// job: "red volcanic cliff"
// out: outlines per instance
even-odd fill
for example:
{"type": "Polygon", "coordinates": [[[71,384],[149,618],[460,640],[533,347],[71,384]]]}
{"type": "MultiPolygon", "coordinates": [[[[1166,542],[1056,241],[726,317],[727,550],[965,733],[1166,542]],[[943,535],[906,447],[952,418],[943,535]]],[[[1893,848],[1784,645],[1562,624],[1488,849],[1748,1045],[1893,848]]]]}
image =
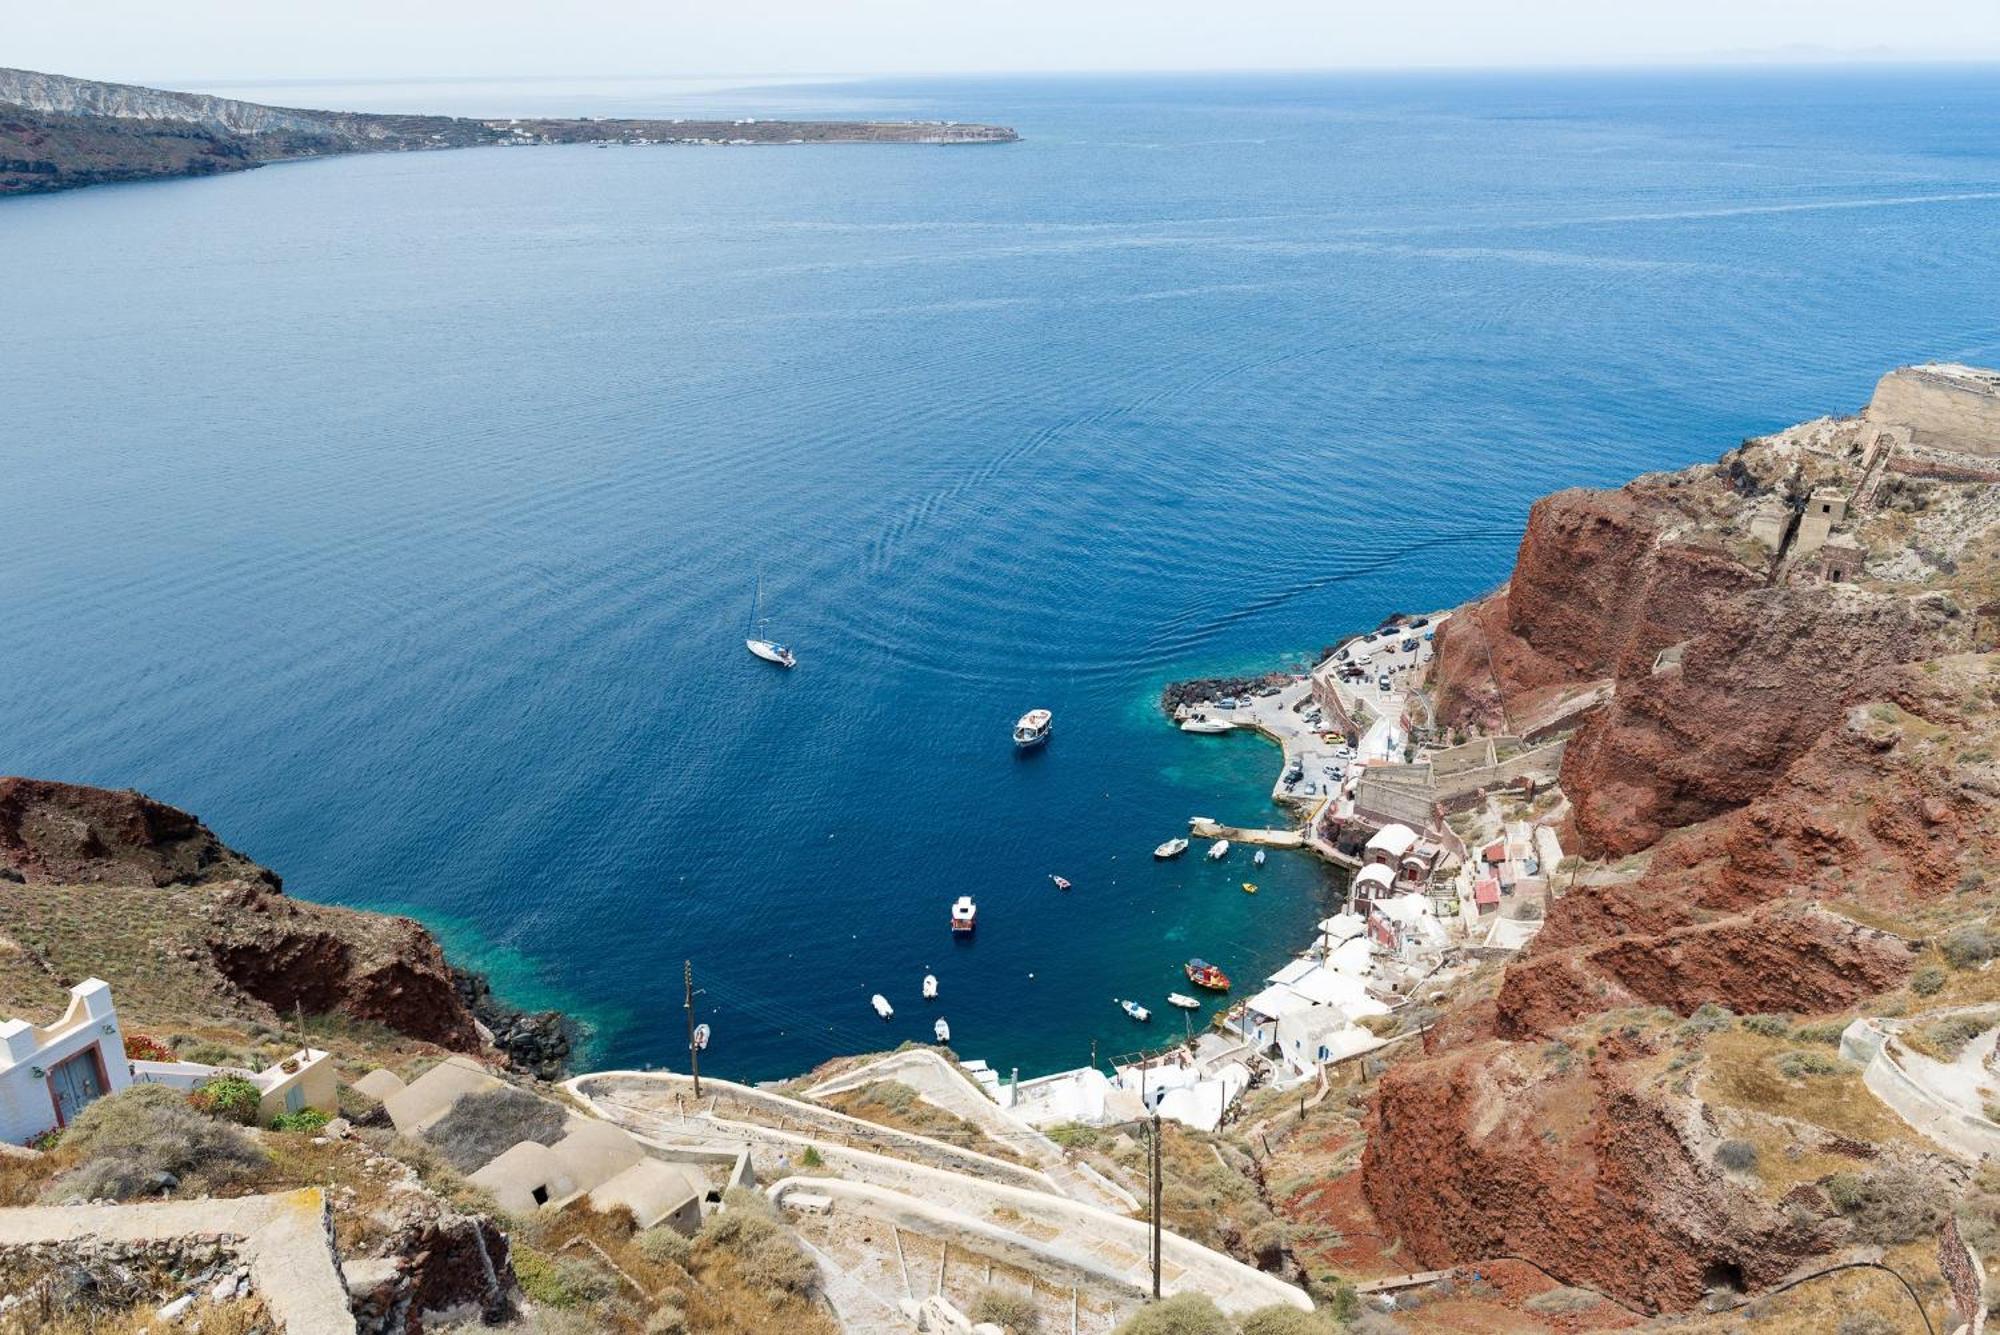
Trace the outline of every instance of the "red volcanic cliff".
{"type": "Polygon", "coordinates": [[[1559,724],[1573,729],[1559,776],[1570,805],[1568,847],[1591,861],[1549,902],[1544,928],[1490,996],[1447,1015],[1428,1038],[1432,1050],[1385,1072],[1370,1117],[1363,1169],[1370,1208],[1424,1266],[1516,1255],[1649,1310],[1686,1309],[1712,1284],[1764,1283],[1842,1239],[1844,1225],[1823,1210],[1780,1210],[1709,1162],[1718,1134],[1698,1081],[1666,1075],[1702,1058],[1698,1024],[1672,1066],[1654,1058],[1659,1033],[1623,1042],[1604,1013],[1689,1015],[1705,1005],[1802,1017],[1845,1013],[1906,981],[1920,943],[1854,920],[1906,921],[1913,907],[1945,905],[1983,916],[1993,905],[1963,898],[2000,859],[2000,663],[1993,655],[2000,576],[2000,515],[1978,473],[1931,452],[1904,473],[1864,420],[1820,421],[1734,451],[1722,464],[1643,478],[1613,493],[1563,492],[1534,506],[1510,584],[1452,617],[1439,632],[1432,688],[1445,726],[1524,733],[1561,718],[1551,705],[1608,685],[1608,699],[1559,724]]]}

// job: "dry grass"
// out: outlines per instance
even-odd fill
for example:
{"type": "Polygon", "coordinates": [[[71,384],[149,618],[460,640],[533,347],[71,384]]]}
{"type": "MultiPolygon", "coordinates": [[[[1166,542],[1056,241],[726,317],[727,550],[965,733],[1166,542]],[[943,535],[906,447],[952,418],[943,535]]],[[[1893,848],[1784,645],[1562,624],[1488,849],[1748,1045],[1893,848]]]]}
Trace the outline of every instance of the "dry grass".
{"type": "Polygon", "coordinates": [[[1863,1086],[1858,1068],[1848,1066],[1834,1074],[1787,1079],[1778,1069],[1781,1058],[1801,1046],[1790,1038],[1766,1037],[1738,1029],[1708,1035],[1703,1045],[1706,1058],[1700,1093],[1707,1101],[1721,1109],[1731,1108],[1789,1117],[1853,1139],[1866,1141],[1920,1143],[1913,1132],[1863,1086]]]}
{"type": "MultiPolygon", "coordinates": [[[[158,1304],[150,1301],[118,1311],[74,1312],[45,1319],[38,1310],[30,1314],[25,1306],[0,1316],[0,1335],[153,1335],[162,1328],[154,1319],[158,1304]]],[[[261,1299],[254,1297],[216,1305],[205,1298],[192,1305],[184,1316],[180,1328],[206,1335],[270,1335],[276,1325],[261,1299]]]]}
{"type": "Polygon", "coordinates": [[[1013,1147],[991,1138],[978,1126],[926,1100],[913,1087],[891,1080],[871,1082],[857,1089],[819,1098],[815,1101],[842,1113],[884,1126],[920,1134],[1010,1162],[1024,1162],[1013,1147]]]}
{"type": "Polygon", "coordinates": [[[801,1257],[791,1233],[756,1195],[732,1194],[730,1208],[709,1221],[681,1261],[674,1258],[675,1249],[648,1245],[625,1212],[599,1213],[580,1208],[539,1213],[515,1233],[516,1263],[531,1301],[583,1319],[581,1328],[610,1335],[642,1335],[668,1311],[681,1313],[687,1331],[723,1335],[839,1335],[835,1325],[799,1282],[811,1280],[811,1265],[801,1257]]]}
{"type": "MultiPolygon", "coordinates": [[[[1836,1335],[1849,1320],[1848,1329],[1866,1329],[1856,1314],[1874,1315],[1884,1323],[1876,1328],[1897,1332],[1924,1330],[1908,1294],[1894,1278],[1877,1270],[1849,1270],[1821,1278],[1771,1298],[1760,1299],[1728,1313],[1682,1317],[1672,1326],[1678,1335],[1802,1335],[1836,1335]]],[[[1910,1280],[1923,1298],[1934,1329],[1941,1332],[1958,1327],[1935,1262],[1935,1244],[1919,1243],[1886,1251],[1882,1260],[1910,1280]]]]}

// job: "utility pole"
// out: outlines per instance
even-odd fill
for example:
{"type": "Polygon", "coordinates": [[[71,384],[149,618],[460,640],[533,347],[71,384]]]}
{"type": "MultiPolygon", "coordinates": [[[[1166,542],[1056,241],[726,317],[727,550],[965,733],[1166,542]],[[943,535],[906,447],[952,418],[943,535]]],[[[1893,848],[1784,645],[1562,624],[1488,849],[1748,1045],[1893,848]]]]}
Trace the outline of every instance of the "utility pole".
{"type": "Polygon", "coordinates": [[[695,1027],[691,961],[684,961],[684,977],[685,1005],[689,1052],[694,1094],[698,1100],[701,1095],[700,1086],[698,1048],[695,1039],[695,1027]]]}
{"type": "Polygon", "coordinates": [[[1156,1301],[1161,1297],[1162,1237],[1161,1209],[1163,1196],[1161,1139],[1161,1118],[1156,1110],[1151,1118],[1150,1209],[1152,1225],[1152,1296],[1156,1301]]]}

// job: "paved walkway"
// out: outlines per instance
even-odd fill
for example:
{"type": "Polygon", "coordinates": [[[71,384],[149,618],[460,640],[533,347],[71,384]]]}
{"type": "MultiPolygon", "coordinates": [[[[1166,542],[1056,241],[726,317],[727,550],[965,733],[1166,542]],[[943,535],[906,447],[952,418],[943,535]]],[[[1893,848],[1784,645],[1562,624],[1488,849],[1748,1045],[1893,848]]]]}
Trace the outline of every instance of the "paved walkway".
{"type": "MultiPolygon", "coordinates": [[[[1032,1170],[1016,1169],[1039,1186],[1019,1185],[786,1130],[674,1110],[674,1083],[685,1078],[657,1073],[617,1072],[577,1077],[565,1086],[605,1117],[658,1142],[736,1148],[749,1144],[763,1181],[787,1177],[809,1144],[836,1177],[802,1179],[828,1189],[859,1186],[878,1189],[868,1198],[882,1209],[921,1207],[913,1217],[977,1221],[980,1228],[1014,1235],[1014,1244],[1086,1259],[1096,1272],[1123,1276],[1126,1283],[1149,1282],[1147,1226],[1137,1219],[1059,1194],[1046,1176],[1032,1170]]],[[[1234,1312],[1283,1301],[1310,1311],[1310,1300],[1299,1290],[1233,1259],[1169,1232],[1165,1236],[1165,1276],[1169,1285],[1200,1289],[1234,1312]]],[[[907,1133],[887,1133],[869,1141],[880,1149],[927,1139],[907,1133]]]]}
{"type": "Polygon", "coordinates": [[[324,1197],[317,1187],[270,1195],[121,1205],[35,1207],[0,1210],[0,1247],[89,1238],[130,1242],[179,1239],[197,1235],[232,1235],[242,1239],[235,1249],[250,1269],[254,1289],[288,1335],[352,1335],[355,1329],[346,1291],[331,1248],[324,1197]]]}
{"type": "Polygon", "coordinates": [[[1043,1133],[1001,1108],[949,1061],[931,1049],[916,1049],[895,1053],[803,1091],[808,1100],[860,1088],[877,1080],[892,1080],[915,1089],[924,1100],[972,1124],[1043,1170],[1064,1195],[1122,1213],[1138,1209],[1138,1199],[1088,1166],[1075,1161],[1043,1133]]]}

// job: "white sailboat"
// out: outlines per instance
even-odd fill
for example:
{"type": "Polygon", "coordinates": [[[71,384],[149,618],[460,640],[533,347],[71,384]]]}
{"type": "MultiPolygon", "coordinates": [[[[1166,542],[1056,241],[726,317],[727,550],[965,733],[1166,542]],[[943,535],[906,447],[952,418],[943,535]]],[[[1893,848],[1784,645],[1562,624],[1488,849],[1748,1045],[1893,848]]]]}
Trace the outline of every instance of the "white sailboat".
{"type": "Polygon", "coordinates": [[[761,601],[761,575],[754,591],[746,648],[756,657],[788,669],[795,667],[796,658],[789,648],[763,637],[760,633],[762,628],[759,616],[761,601]]]}

